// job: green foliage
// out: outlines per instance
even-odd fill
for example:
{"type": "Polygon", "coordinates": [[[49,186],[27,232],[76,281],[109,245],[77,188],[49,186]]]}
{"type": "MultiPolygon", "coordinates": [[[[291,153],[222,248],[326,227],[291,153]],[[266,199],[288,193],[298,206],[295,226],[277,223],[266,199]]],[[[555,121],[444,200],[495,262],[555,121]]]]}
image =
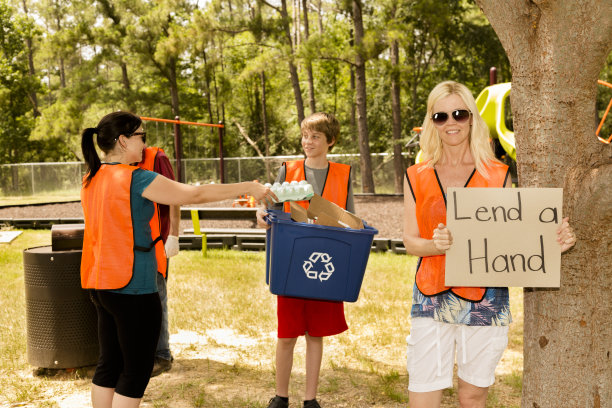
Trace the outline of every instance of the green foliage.
{"type": "MultiPolygon", "coordinates": [[[[508,62],[501,46],[485,17],[472,1],[436,0],[382,0],[362,2],[365,36],[361,50],[354,49],[352,37],[352,1],[309,2],[309,37],[305,38],[303,12],[297,22],[291,1],[285,20],[277,3],[256,0],[213,0],[205,3],[182,0],[95,0],[39,0],[28,11],[9,8],[5,0],[0,1],[2,59],[0,65],[0,162],[74,160],[80,157],[80,130],[96,124],[100,117],[112,110],[128,110],[143,116],[169,118],[179,115],[185,120],[214,123],[226,122],[225,155],[230,156],[252,156],[256,154],[237,129],[239,124],[261,151],[265,151],[263,104],[264,91],[270,155],[295,154],[301,152],[295,97],[289,73],[289,61],[297,66],[304,105],[309,115],[307,64],[312,66],[316,110],[335,113],[342,125],[341,139],[334,153],[358,153],[354,108],[354,82],[351,78],[356,51],[365,56],[369,136],[372,152],[392,152],[390,90],[390,74],[397,71],[400,79],[403,142],[411,138],[411,129],[422,122],[427,94],[436,83],[449,78],[463,82],[477,94],[487,83],[489,66],[496,65],[503,80],[510,80],[508,62]],[[400,46],[399,66],[390,64],[389,45],[396,40],[400,46]],[[27,49],[32,51],[34,73],[29,72],[27,49]],[[38,105],[33,107],[31,95],[38,96],[38,105]],[[29,40],[33,47],[23,47],[29,40]]],[[[218,157],[216,131],[184,131],[187,158],[218,157]]],[[[155,141],[172,154],[174,144],[168,131],[155,141]]]]}
{"type": "Polygon", "coordinates": [[[36,80],[28,75],[28,64],[27,55],[23,47],[26,37],[34,35],[34,28],[32,22],[15,14],[14,10],[9,5],[6,0],[0,0],[0,52],[0,163],[12,163],[21,161],[20,152],[27,150],[27,141],[34,119],[31,105],[28,96],[38,88],[36,80]]]}

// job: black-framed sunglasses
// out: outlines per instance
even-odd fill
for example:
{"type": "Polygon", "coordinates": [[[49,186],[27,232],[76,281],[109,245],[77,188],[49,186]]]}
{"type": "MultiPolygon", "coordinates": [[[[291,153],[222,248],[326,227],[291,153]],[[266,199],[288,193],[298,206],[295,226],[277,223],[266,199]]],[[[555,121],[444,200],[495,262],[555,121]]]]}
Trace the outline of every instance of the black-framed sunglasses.
{"type": "Polygon", "coordinates": [[[128,137],[137,136],[141,136],[141,138],[143,143],[146,143],[146,132],[144,131],[140,132],[135,132],[129,135],[128,137]]]}
{"type": "MultiPolygon", "coordinates": [[[[463,123],[467,121],[470,117],[472,113],[468,110],[462,109],[451,111],[450,114],[457,123],[463,123]]],[[[445,112],[437,112],[432,115],[431,118],[434,124],[441,125],[445,123],[449,118],[449,113],[445,112]]]]}

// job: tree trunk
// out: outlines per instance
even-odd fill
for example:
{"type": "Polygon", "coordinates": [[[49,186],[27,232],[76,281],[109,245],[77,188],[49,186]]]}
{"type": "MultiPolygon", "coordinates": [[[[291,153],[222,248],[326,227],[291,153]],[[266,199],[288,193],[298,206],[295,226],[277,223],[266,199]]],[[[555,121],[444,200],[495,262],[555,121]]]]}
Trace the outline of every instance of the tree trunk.
{"type": "Polygon", "coordinates": [[[596,81],[611,48],[612,28],[612,2],[595,0],[526,2],[522,0],[501,2],[494,0],[477,0],[495,30],[509,57],[513,76],[511,98],[516,141],[519,181],[522,187],[564,187],[564,216],[569,216],[578,238],[577,246],[562,256],[561,289],[524,289],[524,362],[522,406],[526,408],[547,407],[612,407],[612,296],[612,250],[612,199],[612,148],[597,141],[593,120],[597,90],[596,81]]]}
{"type": "MultiPolygon", "coordinates": [[[[205,88],[207,103],[207,109],[209,117],[209,123],[215,123],[214,121],[212,109],[211,89],[210,82],[210,76],[209,71],[206,54],[204,49],[202,52],[205,67],[204,68],[204,72],[205,88]]],[[[211,135],[215,135],[214,128],[210,127],[210,131],[211,135]]]]}
{"type": "MultiPolygon", "coordinates": [[[[311,114],[316,112],[315,94],[314,85],[314,81],[312,69],[312,65],[311,61],[306,61],[306,69],[308,78],[309,90],[309,102],[311,114]]],[[[307,41],[309,37],[309,30],[308,7],[308,0],[303,0],[304,20],[304,40],[307,41]]]]}
{"type": "Polygon", "coordinates": [[[359,143],[362,186],[362,193],[375,193],[375,188],[373,180],[368,131],[367,122],[367,106],[366,83],[365,60],[363,53],[362,47],[364,32],[362,16],[362,6],[360,0],[353,0],[352,4],[353,8],[354,36],[355,46],[357,50],[355,57],[355,64],[357,123],[359,143]]]}
{"type": "MultiPolygon", "coordinates": [[[[29,73],[30,77],[34,77],[36,73],[34,65],[34,54],[32,38],[27,36],[26,40],[26,44],[28,52],[28,65],[29,73]]],[[[33,106],[33,114],[35,118],[41,115],[41,114],[38,108],[38,103],[36,91],[32,91],[29,96],[30,99],[33,106]]],[[[30,17],[28,8],[26,0],[22,0],[22,6],[25,16],[29,18],[30,17]]]]}
{"type": "MultiPolygon", "coordinates": [[[[351,138],[354,145],[358,140],[357,135],[357,131],[356,106],[354,98],[351,104],[350,124],[351,128],[351,138]]],[[[355,86],[355,68],[352,64],[350,67],[350,87],[352,95],[356,95],[355,86]]]]}
{"type": "Polygon", "coordinates": [[[136,107],[134,103],[134,99],[131,93],[131,86],[128,73],[128,68],[126,63],[121,58],[119,64],[120,65],[122,78],[122,82],[124,93],[124,97],[128,110],[133,112],[136,111],[136,107]]]}
{"type": "Polygon", "coordinates": [[[131,87],[129,79],[127,67],[126,63],[122,60],[121,59],[120,64],[122,76],[122,84],[125,91],[129,93],[131,89],[131,87]]]}
{"type": "Polygon", "coordinates": [[[171,97],[171,107],[173,116],[180,116],[179,94],[178,90],[178,86],[176,74],[176,61],[174,58],[170,58],[168,62],[167,70],[167,74],[169,82],[171,97]]]}
{"type": "Polygon", "coordinates": [[[391,94],[392,116],[393,159],[394,167],[394,179],[395,193],[403,193],[403,180],[405,169],[402,156],[401,131],[401,114],[400,91],[399,58],[399,48],[398,41],[394,40],[391,44],[391,94]]]}
{"type": "Polygon", "coordinates": [[[60,65],[59,70],[60,82],[61,88],[66,88],[66,79],[65,75],[64,58],[62,57],[60,57],[60,65]]]}
{"type": "Polygon", "coordinates": [[[270,156],[270,146],[268,125],[267,120],[266,97],[266,82],[265,73],[262,71],[260,74],[262,92],[261,97],[261,111],[263,130],[264,134],[265,152],[265,156],[264,160],[265,168],[266,172],[267,182],[272,183],[272,178],[269,160],[266,158],[270,156]]]}
{"type": "Polygon", "coordinates": [[[294,41],[294,49],[299,49],[301,42],[301,38],[300,33],[301,35],[300,24],[301,26],[300,18],[301,14],[300,13],[300,4],[299,0],[294,0],[293,5],[293,23],[294,21],[293,27],[294,31],[293,35],[294,41]]]}
{"type": "Polygon", "coordinates": [[[304,107],[297,69],[293,61],[294,55],[292,44],[292,40],[289,23],[289,18],[286,4],[286,0],[281,0],[281,15],[287,44],[290,48],[290,53],[288,63],[291,81],[294,93],[298,118],[298,125],[300,125],[304,118],[304,107]]]}
{"type": "Polygon", "coordinates": [[[319,0],[318,5],[318,11],[317,9],[318,17],[319,33],[322,34],[323,34],[324,29],[323,28],[323,19],[322,14],[323,16],[322,5],[322,0],[319,0]]]}

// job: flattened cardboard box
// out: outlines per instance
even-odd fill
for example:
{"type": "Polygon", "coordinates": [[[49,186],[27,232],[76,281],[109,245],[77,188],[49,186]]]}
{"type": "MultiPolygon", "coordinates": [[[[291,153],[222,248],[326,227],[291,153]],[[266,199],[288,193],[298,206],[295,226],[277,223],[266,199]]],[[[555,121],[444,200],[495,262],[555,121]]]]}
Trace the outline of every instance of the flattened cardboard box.
{"type": "Polygon", "coordinates": [[[358,217],[343,209],[337,205],[323,198],[319,195],[315,194],[310,201],[308,211],[295,202],[290,202],[291,213],[291,217],[294,221],[301,222],[308,222],[308,219],[316,219],[315,223],[320,225],[344,228],[363,229],[364,227],[362,220],[358,217]]]}

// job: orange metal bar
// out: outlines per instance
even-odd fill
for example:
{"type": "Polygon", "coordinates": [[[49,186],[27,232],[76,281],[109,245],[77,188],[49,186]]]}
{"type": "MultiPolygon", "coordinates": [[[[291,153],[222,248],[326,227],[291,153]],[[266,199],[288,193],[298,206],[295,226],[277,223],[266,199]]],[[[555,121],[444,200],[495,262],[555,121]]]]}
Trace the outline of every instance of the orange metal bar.
{"type": "MultiPolygon", "coordinates": [[[[609,112],[612,107],[612,99],[611,99],[604,113],[602,118],[596,131],[596,135],[601,142],[608,144],[610,144],[612,140],[612,133],[608,139],[606,139],[599,136],[600,131],[609,112]]],[[[601,80],[597,80],[598,84],[606,86],[610,88],[612,88],[612,84],[609,83],[601,80]]]]}
{"type": "Polygon", "coordinates": [[[141,120],[150,121],[154,121],[159,122],[176,124],[183,125],[192,125],[210,127],[224,128],[224,124],[210,124],[206,123],[192,122],[177,120],[164,119],[156,118],[145,117],[141,117],[140,116],[141,120]]]}
{"type": "Polygon", "coordinates": [[[610,88],[612,88],[612,84],[609,83],[602,80],[597,80],[598,84],[606,86],[610,88]]]}

